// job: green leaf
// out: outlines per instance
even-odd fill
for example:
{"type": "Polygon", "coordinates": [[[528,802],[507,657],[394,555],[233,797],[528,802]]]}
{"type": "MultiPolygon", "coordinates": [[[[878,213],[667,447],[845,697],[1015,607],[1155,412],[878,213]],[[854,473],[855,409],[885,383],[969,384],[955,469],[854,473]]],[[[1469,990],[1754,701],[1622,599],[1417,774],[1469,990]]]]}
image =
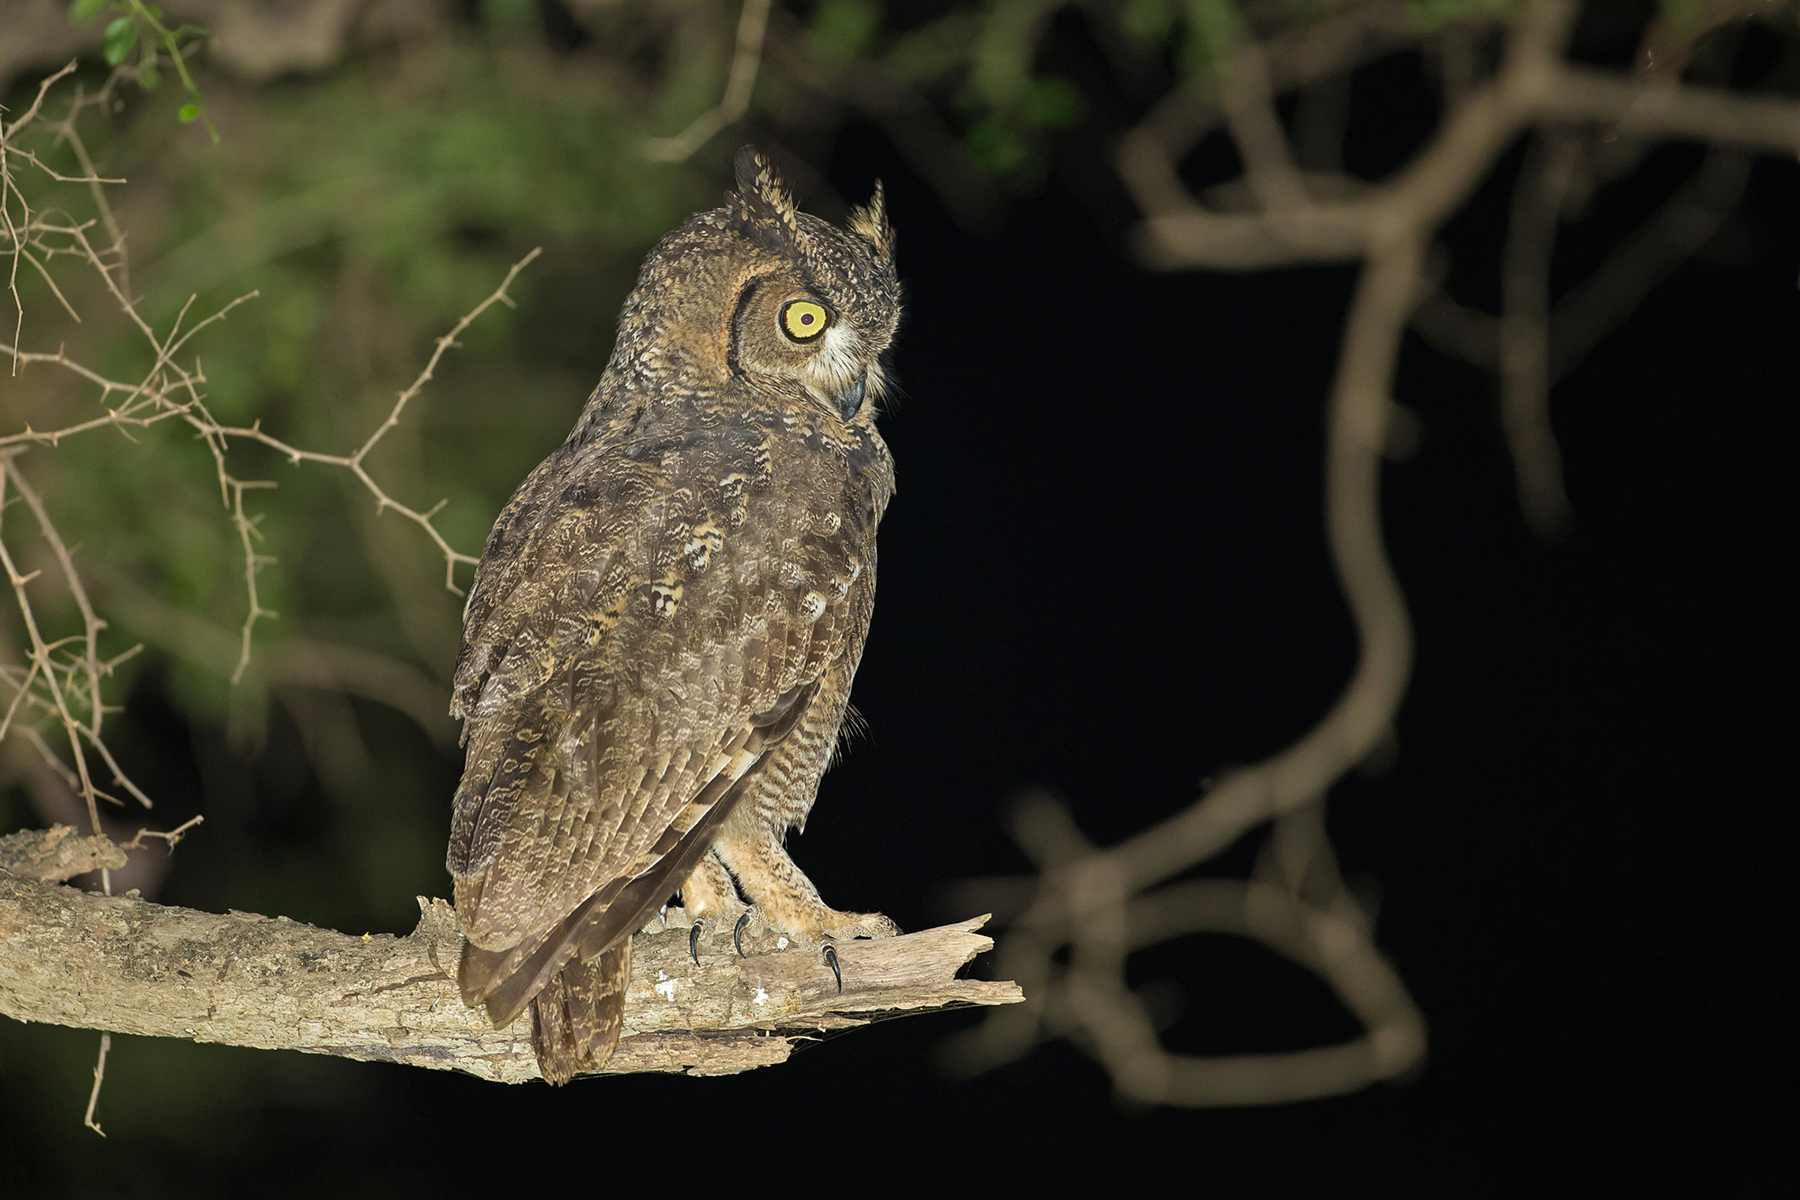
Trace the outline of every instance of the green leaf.
{"type": "Polygon", "coordinates": [[[109,24],[104,35],[104,56],[109,65],[116,66],[120,65],[130,53],[137,40],[137,30],[135,24],[127,17],[117,17],[109,24]]]}
{"type": "Polygon", "coordinates": [[[1130,35],[1153,44],[1160,44],[1166,39],[1173,28],[1176,17],[1173,4],[1168,0],[1128,0],[1120,13],[1120,26],[1130,35]]]}
{"type": "Polygon", "coordinates": [[[882,16],[880,7],[869,0],[825,0],[815,12],[811,33],[815,45],[821,56],[830,61],[842,61],[863,52],[872,41],[882,16]]]}
{"type": "Polygon", "coordinates": [[[1187,0],[1187,14],[1190,27],[1190,51],[1193,69],[1207,70],[1234,50],[1241,34],[1242,20],[1231,0],[1187,0]]]}
{"type": "Polygon", "coordinates": [[[1046,75],[1032,80],[1026,100],[1026,109],[1039,125],[1048,128],[1060,128],[1075,124],[1083,112],[1082,97],[1070,83],[1058,76],[1046,75]]]}
{"type": "Polygon", "coordinates": [[[519,30],[530,26],[537,18],[537,6],[534,0],[482,0],[481,8],[484,21],[490,28],[519,30]]]}
{"type": "Polygon", "coordinates": [[[178,111],[178,120],[183,123],[190,123],[198,117],[200,112],[200,105],[193,103],[189,103],[182,106],[178,111]]]}
{"type": "Polygon", "coordinates": [[[109,0],[75,0],[70,9],[70,17],[71,23],[80,24],[92,19],[108,6],[109,0]]]}
{"type": "Polygon", "coordinates": [[[1002,175],[1016,168],[1024,162],[1029,152],[1024,142],[1016,133],[994,118],[990,117],[977,121],[969,130],[965,138],[965,145],[977,162],[995,175],[1002,175]]]}

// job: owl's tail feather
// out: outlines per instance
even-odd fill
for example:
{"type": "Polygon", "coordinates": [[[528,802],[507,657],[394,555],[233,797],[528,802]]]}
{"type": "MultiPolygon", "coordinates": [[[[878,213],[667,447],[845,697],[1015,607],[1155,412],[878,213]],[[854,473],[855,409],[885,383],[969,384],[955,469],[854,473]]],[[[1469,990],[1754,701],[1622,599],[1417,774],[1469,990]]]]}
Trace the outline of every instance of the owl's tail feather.
{"type": "MultiPolygon", "coordinates": [[[[767,711],[759,714],[722,750],[729,764],[708,782],[649,850],[653,865],[635,878],[617,878],[593,894],[549,930],[507,949],[489,950],[465,941],[457,981],[466,1004],[485,1006],[496,1028],[504,1028],[529,1006],[532,1017],[533,1042],[543,1076],[552,1083],[564,1082],[577,1071],[599,1069],[617,1042],[629,969],[629,940],[697,865],[764,763],[767,750],[791,735],[820,688],[817,679],[790,689],[767,711]]],[[[486,882],[485,876],[456,878],[457,905],[465,927],[479,907],[486,882]]]]}
{"type": "Polygon", "coordinates": [[[611,1056],[619,1039],[630,972],[630,940],[626,939],[592,959],[572,961],[530,1001],[532,1044],[542,1077],[552,1085],[566,1084],[576,1073],[599,1071],[611,1056]]]}

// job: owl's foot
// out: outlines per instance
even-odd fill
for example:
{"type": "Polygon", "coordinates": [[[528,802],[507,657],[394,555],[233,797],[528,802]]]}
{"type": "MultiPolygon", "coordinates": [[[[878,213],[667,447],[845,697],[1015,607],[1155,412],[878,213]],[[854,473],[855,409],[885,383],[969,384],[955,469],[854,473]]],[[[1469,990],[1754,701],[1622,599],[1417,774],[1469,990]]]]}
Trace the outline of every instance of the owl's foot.
{"type": "Polygon", "coordinates": [[[732,941],[740,956],[744,956],[742,937],[754,910],[740,902],[726,907],[697,913],[693,908],[687,908],[687,912],[695,917],[689,929],[689,941],[690,955],[696,965],[700,964],[698,949],[703,937],[708,937],[713,930],[723,928],[735,909],[738,914],[732,928],[732,941]]]}
{"type": "Polygon", "coordinates": [[[689,933],[690,954],[697,966],[700,938],[711,928],[722,928],[733,922],[733,941],[741,953],[741,935],[751,909],[738,896],[735,884],[723,863],[714,855],[708,854],[681,887],[683,908],[694,921],[689,933]]]}
{"type": "Polygon", "coordinates": [[[819,925],[823,938],[842,940],[856,938],[878,938],[898,935],[901,931],[895,922],[882,913],[863,913],[841,912],[824,907],[819,925]]]}

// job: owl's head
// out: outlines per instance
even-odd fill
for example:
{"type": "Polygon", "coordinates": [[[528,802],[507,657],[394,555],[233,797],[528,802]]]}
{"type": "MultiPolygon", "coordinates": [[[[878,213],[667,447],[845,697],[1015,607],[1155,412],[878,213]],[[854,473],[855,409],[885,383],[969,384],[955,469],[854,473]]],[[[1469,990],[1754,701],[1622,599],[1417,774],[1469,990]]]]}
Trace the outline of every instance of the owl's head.
{"type": "MultiPolygon", "coordinates": [[[[900,315],[900,290],[894,267],[894,234],[888,223],[879,183],[869,204],[851,211],[842,229],[801,211],[767,160],[748,146],[736,156],[736,190],[727,193],[725,207],[692,217],[654,250],[622,318],[621,341],[654,342],[654,354],[705,374],[735,376],[749,384],[801,390],[845,422],[869,420],[887,385],[881,359],[893,339],[900,315]]],[[[642,344],[627,350],[635,355],[652,348],[642,344]]]]}

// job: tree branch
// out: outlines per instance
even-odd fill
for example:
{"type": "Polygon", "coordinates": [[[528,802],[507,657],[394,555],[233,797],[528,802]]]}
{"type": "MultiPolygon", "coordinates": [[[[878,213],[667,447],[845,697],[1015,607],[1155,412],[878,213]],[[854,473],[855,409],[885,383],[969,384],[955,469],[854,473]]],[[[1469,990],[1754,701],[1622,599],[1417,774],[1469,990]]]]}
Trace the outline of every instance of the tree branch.
{"type": "MultiPolygon", "coordinates": [[[[1395,179],[1352,200],[1249,214],[1213,212],[1166,188],[1155,193],[1162,207],[1150,209],[1134,236],[1139,257],[1153,267],[1242,270],[1360,258],[1405,226],[1436,226],[1461,204],[1503,148],[1527,126],[1540,121],[1600,123],[1622,136],[1686,138],[1773,152],[1800,151],[1800,102],[1772,96],[1749,97],[1694,85],[1654,87],[1551,59],[1553,48],[1520,39],[1506,69],[1457,108],[1433,142],[1395,179]]],[[[1126,179],[1150,178],[1157,149],[1149,138],[1134,133],[1120,143],[1119,170],[1126,179]]]]}
{"type": "MultiPolygon", "coordinates": [[[[276,918],[236,912],[220,915],[106,896],[0,873],[0,1014],[25,1021],[457,1070],[504,1083],[538,1078],[525,1018],[500,1031],[462,1003],[453,978],[463,939],[447,902],[420,897],[421,921],[411,935],[349,935],[276,918]]],[[[749,957],[738,957],[727,934],[702,947],[698,966],[688,957],[687,923],[672,909],[668,930],[637,935],[623,1038],[605,1073],[670,1072],[726,1074],[783,1062],[796,1042],[889,1016],[954,1007],[1013,1003],[1023,998],[1016,984],[955,978],[960,968],[993,943],[977,933],[986,916],[902,937],[837,943],[844,991],[812,951],[776,949],[785,941],[753,925],[745,934],[749,957]]],[[[58,848],[98,841],[52,830],[0,839],[0,867],[53,857],[58,848]]]]}

